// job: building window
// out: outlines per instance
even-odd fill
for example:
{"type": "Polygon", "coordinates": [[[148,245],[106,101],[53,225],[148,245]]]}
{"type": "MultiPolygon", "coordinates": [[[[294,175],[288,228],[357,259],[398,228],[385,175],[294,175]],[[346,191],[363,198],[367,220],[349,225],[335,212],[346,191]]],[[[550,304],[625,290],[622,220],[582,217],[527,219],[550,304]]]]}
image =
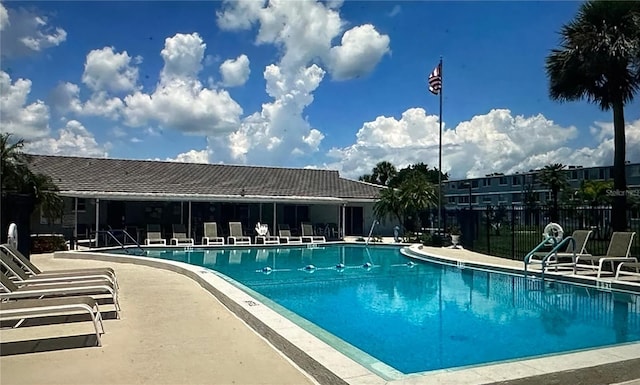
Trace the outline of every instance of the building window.
{"type": "Polygon", "coordinates": [[[455,203],[455,197],[448,197],[448,203],[453,204],[455,203]]]}
{"type": "Polygon", "coordinates": [[[478,188],[479,182],[478,184],[478,180],[474,180],[471,182],[472,188],[478,188]]]}
{"type": "Polygon", "coordinates": [[[599,179],[603,179],[601,180],[607,179],[606,173],[606,169],[604,168],[600,168],[599,171],[599,179]]]}
{"type": "MultiPolygon", "coordinates": [[[[86,198],[77,198],[77,206],[78,212],[86,212],[86,198]]],[[[73,204],[72,212],[75,212],[75,200],[76,199],[72,200],[72,206],[73,204]]]]}
{"type": "Polygon", "coordinates": [[[519,185],[520,185],[520,178],[519,176],[516,176],[512,177],[512,185],[516,186],[519,185]]]}
{"type": "Polygon", "coordinates": [[[507,177],[500,177],[499,182],[500,185],[506,185],[508,184],[507,179],[507,177]]]}
{"type": "Polygon", "coordinates": [[[484,186],[491,186],[491,179],[489,178],[485,178],[484,181],[484,186]]]}
{"type": "Polygon", "coordinates": [[[570,179],[573,180],[577,180],[578,178],[578,172],[574,170],[572,172],[571,170],[570,179]]]}
{"type": "Polygon", "coordinates": [[[512,203],[515,202],[521,202],[521,193],[513,193],[512,196],[512,203]]]}

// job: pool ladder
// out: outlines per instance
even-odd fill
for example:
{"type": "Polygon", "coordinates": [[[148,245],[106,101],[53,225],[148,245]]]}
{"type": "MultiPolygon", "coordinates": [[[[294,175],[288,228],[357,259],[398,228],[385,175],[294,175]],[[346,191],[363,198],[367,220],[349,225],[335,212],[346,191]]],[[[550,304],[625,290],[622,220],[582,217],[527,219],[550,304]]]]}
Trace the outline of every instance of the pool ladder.
{"type": "Polygon", "coordinates": [[[368,245],[372,236],[373,231],[376,225],[380,223],[379,222],[378,220],[374,220],[370,229],[367,240],[366,241],[365,245],[368,245]]]}

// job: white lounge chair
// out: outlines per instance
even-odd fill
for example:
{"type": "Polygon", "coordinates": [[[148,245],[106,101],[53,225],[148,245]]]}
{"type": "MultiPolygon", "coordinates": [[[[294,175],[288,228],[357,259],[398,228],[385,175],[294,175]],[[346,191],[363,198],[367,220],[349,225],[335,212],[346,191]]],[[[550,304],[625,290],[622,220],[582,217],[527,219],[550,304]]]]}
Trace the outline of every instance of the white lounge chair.
{"type": "Polygon", "coordinates": [[[5,253],[4,251],[0,251],[0,264],[15,278],[16,282],[28,284],[50,284],[76,282],[106,282],[114,286],[117,292],[117,284],[111,275],[104,273],[76,273],[41,275],[28,275],[19,265],[15,263],[13,258],[5,253]]]}
{"type": "Polygon", "coordinates": [[[31,299],[24,299],[16,301],[12,301],[0,302],[0,321],[12,321],[19,320],[12,328],[17,328],[22,324],[22,320],[62,315],[70,315],[78,313],[87,313],[90,315],[95,331],[98,346],[101,346],[101,334],[104,334],[104,328],[101,315],[98,304],[93,298],[87,297],[65,297],[61,298],[31,299]]]}
{"type": "Polygon", "coordinates": [[[0,251],[4,251],[9,256],[13,257],[13,261],[17,263],[29,276],[37,276],[42,278],[53,277],[60,275],[73,274],[98,275],[106,275],[111,277],[117,288],[118,286],[117,278],[115,272],[112,268],[107,267],[72,269],[42,271],[20,252],[18,250],[7,244],[0,244],[0,251]]]}
{"type": "Polygon", "coordinates": [[[241,222],[229,222],[229,230],[228,245],[251,245],[251,238],[244,235],[241,222]]]}
{"type": "Polygon", "coordinates": [[[202,245],[224,245],[224,238],[219,236],[217,230],[217,222],[204,222],[204,235],[202,239],[202,245]]]}
{"type": "Polygon", "coordinates": [[[301,226],[301,238],[304,243],[306,239],[307,241],[311,243],[322,243],[326,242],[326,238],[323,236],[319,236],[314,234],[313,227],[310,223],[302,223],[301,226]]]}
{"type": "Polygon", "coordinates": [[[181,245],[192,246],[195,244],[194,239],[187,235],[187,230],[184,224],[176,224],[172,225],[173,232],[172,237],[170,240],[170,245],[181,245]]]}
{"type": "Polygon", "coordinates": [[[280,224],[279,227],[279,234],[280,240],[282,243],[291,244],[301,244],[302,242],[302,238],[298,236],[292,236],[289,225],[287,224],[280,224]]]}
{"type": "Polygon", "coordinates": [[[11,281],[6,275],[0,273],[0,285],[3,291],[0,295],[0,301],[7,300],[34,299],[54,297],[77,296],[90,296],[94,298],[105,295],[111,298],[115,307],[117,317],[119,318],[120,307],[115,287],[107,282],[62,282],[55,284],[44,283],[40,284],[34,283],[23,283],[11,281]]]}
{"type": "Polygon", "coordinates": [[[604,274],[613,274],[617,271],[614,265],[616,262],[631,263],[638,263],[637,258],[633,257],[629,257],[632,243],[636,233],[634,232],[614,232],[611,237],[606,255],[602,256],[595,256],[588,254],[579,255],[576,259],[576,269],[583,269],[576,271],[576,274],[591,274],[595,273],[598,279],[604,274]],[[606,263],[610,263],[611,271],[602,270],[606,263]]]}
{"type": "Polygon", "coordinates": [[[162,235],[160,225],[154,224],[148,224],[147,227],[147,236],[145,240],[145,245],[166,245],[166,239],[162,238],[162,235]]]}

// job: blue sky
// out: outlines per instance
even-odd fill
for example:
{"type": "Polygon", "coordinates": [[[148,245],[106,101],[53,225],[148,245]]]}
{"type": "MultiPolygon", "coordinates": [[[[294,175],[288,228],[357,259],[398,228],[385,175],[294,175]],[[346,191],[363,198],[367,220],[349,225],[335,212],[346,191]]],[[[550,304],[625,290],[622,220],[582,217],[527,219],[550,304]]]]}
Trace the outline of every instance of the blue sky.
{"type": "MultiPolygon", "coordinates": [[[[523,171],[553,163],[589,165],[611,164],[613,153],[611,114],[585,102],[559,103],[549,100],[544,58],[559,42],[557,31],[576,14],[579,2],[435,2],[296,1],[172,2],[0,2],[2,93],[1,129],[27,140],[26,150],[35,153],[255,165],[329,168],[339,170],[343,176],[357,178],[383,159],[401,167],[417,162],[438,165],[438,97],[427,92],[426,79],[442,55],[444,61],[443,110],[443,169],[456,178],[479,176],[489,173],[523,171]]],[[[626,106],[628,160],[640,162],[640,101],[626,106]]]]}

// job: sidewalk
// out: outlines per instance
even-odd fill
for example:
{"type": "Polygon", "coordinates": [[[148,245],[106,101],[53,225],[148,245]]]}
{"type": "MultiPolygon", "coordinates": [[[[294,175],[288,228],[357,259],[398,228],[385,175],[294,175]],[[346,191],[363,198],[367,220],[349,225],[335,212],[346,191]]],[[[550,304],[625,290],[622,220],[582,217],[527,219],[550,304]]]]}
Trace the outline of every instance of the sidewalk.
{"type": "MultiPolygon", "coordinates": [[[[222,305],[219,301],[190,278],[165,270],[130,264],[112,263],[120,283],[121,319],[106,319],[102,347],[88,347],[4,356],[0,358],[0,384],[235,384],[252,385],[283,384],[302,385],[315,383],[278,351],[222,305]]],[[[91,333],[91,326],[84,322],[74,324],[38,326],[0,331],[0,339],[3,344],[3,355],[8,352],[7,342],[47,338],[46,342],[32,345],[34,349],[42,349],[43,345],[57,343],[53,337],[91,333]]],[[[106,262],[85,260],[53,259],[51,254],[32,256],[32,260],[44,270],[105,266],[106,262]]]]}

